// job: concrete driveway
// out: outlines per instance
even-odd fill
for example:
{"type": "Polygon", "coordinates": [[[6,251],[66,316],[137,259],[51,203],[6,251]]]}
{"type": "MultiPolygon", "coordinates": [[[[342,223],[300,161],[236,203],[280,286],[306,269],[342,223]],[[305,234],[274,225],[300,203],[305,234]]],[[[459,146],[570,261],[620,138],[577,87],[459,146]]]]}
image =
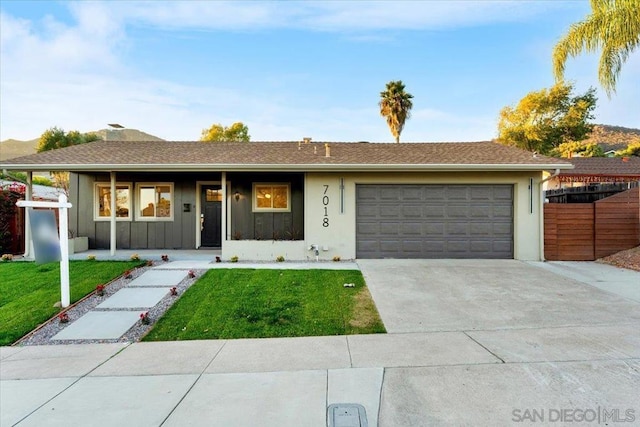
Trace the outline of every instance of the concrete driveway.
{"type": "Polygon", "coordinates": [[[432,343],[422,350],[437,353],[436,340],[446,333],[450,352],[464,351],[458,340],[465,337],[498,359],[500,363],[467,362],[457,366],[388,367],[385,371],[380,407],[380,425],[508,425],[524,423],[598,425],[626,425],[640,421],[640,273],[595,263],[528,263],[517,261],[466,260],[359,260],[359,264],[388,332],[406,337],[419,335],[432,343]]]}
{"type": "MultiPolygon", "coordinates": [[[[631,325],[640,321],[640,304],[630,299],[560,275],[545,268],[546,263],[531,264],[512,260],[358,260],[359,265],[385,325],[389,333],[543,328],[594,325],[631,325]]],[[[621,270],[614,267],[592,263],[581,263],[582,279],[590,270],[594,275],[598,272],[621,270]]],[[[629,275],[626,281],[635,282],[636,288],[640,292],[640,273],[627,271],[629,275]]]]}

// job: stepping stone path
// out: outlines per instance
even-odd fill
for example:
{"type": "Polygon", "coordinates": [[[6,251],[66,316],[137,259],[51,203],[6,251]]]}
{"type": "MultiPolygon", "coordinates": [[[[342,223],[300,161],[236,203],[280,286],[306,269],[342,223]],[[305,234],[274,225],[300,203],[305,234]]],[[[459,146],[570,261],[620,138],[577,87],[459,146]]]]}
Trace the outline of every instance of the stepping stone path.
{"type": "Polygon", "coordinates": [[[150,269],[118,291],[96,307],[78,319],[50,339],[55,340],[120,339],[140,318],[140,313],[149,310],[157,304],[170,292],[170,288],[177,285],[187,276],[188,272],[183,270],[162,270],[150,269]]]}

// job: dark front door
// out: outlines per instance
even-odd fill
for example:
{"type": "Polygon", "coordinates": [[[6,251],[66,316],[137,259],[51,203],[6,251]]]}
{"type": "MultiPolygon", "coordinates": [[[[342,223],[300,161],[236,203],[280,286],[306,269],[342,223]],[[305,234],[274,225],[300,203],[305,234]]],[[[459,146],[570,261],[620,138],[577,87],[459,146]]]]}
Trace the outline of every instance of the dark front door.
{"type": "Polygon", "coordinates": [[[201,199],[201,246],[208,247],[221,247],[221,219],[222,191],[220,185],[202,186],[201,199]]]}

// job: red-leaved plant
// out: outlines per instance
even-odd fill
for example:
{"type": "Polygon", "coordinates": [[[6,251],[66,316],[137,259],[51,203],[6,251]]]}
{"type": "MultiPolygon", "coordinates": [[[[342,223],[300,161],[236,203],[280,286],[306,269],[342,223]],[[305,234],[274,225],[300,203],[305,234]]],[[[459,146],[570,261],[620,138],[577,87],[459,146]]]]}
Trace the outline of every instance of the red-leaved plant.
{"type": "Polygon", "coordinates": [[[140,314],[140,322],[143,324],[148,325],[150,322],[149,312],[147,311],[140,314]]]}
{"type": "Polygon", "coordinates": [[[170,289],[170,294],[173,296],[177,296],[178,294],[177,287],[173,287],[171,288],[170,289]]]}
{"type": "Polygon", "coordinates": [[[96,286],[96,291],[95,291],[98,296],[102,296],[104,295],[104,291],[105,287],[103,284],[100,284],[96,286]]]}
{"type": "Polygon", "coordinates": [[[188,277],[191,278],[195,278],[196,276],[195,272],[193,270],[189,270],[188,273],[188,277]]]}
{"type": "Polygon", "coordinates": [[[165,254],[161,255],[161,257],[162,261],[166,262],[169,261],[169,256],[165,254]]]}
{"type": "Polygon", "coordinates": [[[131,270],[126,270],[123,275],[124,275],[125,279],[130,279],[132,278],[132,274],[131,270]]]}
{"type": "Polygon", "coordinates": [[[58,314],[59,323],[68,323],[69,321],[69,317],[67,313],[65,312],[58,314]]]}

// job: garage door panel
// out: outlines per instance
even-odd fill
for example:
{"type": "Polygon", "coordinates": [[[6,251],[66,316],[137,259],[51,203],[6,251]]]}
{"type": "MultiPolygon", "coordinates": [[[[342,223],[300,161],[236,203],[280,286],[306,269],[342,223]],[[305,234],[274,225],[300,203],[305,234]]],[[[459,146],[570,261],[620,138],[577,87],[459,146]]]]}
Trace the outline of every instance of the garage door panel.
{"type": "Polygon", "coordinates": [[[380,233],[384,235],[391,236],[398,235],[399,233],[399,223],[396,222],[392,223],[385,222],[381,222],[379,228],[380,233]]]}
{"type": "Polygon", "coordinates": [[[422,223],[418,222],[403,222],[401,225],[401,231],[402,235],[408,236],[417,235],[422,235],[422,223]]]}
{"type": "Polygon", "coordinates": [[[468,186],[446,186],[445,190],[445,194],[446,200],[452,201],[455,200],[459,201],[462,200],[468,200],[469,196],[469,190],[468,186]]]}
{"type": "Polygon", "coordinates": [[[447,217],[452,218],[467,218],[469,215],[469,206],[467,205],[454,205],[450,206],[447,206],[445,210],[446,214],[447,217]]]}
{"type": "Polygon", "coordinates": [[[470,224],[466,222],[450,222],[446,224],[445,230],[447,235],[452,236],[465,236],[469,235],[470,224]]]}
{"type": "Polygon", "coordinates": [[[490,205],[473,205],[473,204],[469,206],[469,218],[478,219],[486,219],[491,218],[494,213],[494,208],[490,205]]]}
{"type": "Polygon", "coordinates": [[[424,233],[424,237],[431,238],[438,236],[444,236],[445,232],[445,224],[442,222],[429,222],[423,224],[422,228],[424,233]]]}
{"type": "Polygon", "coordinates": [[[494,224],[488,223],[470,223],[470,235],[475,236],[491,236],[494,232],[494,224]]]}
{"type": "Polygon", "coordinates": [[[497,205],[493,206],[493,217],[496,218],[503,218],[511,220],[513,216],[513,210],[512,206],[504,206],[497,205]]]}
{"type": "Polygon", "coordinates": [[[356,257],[363,258],[513,258],[513,185],[416,185],[356,185],[356,257]]]}
{"type": "Polygon", "coordinates": [[[408,187],[404,186],[401,188],[402,200],[407,201],[423,201],[423,192],[422,188],[418,187],[408,187]]]}
{"type": "Polygon", "coordinates": [[[513,199],[513,190],[512,186],[508,186],[493,186],[493,199],[497,201],[498,200],[509,201],[510,203],[513,199]]]}
{"type": "Polygon", "coordinates": [[[414,205],[413,204],[409,205],[405,205],[401,207],[402,216],[405,218],[420,218],[424,215],[423,214],[422,206],[418,205],[414,205]]]}

